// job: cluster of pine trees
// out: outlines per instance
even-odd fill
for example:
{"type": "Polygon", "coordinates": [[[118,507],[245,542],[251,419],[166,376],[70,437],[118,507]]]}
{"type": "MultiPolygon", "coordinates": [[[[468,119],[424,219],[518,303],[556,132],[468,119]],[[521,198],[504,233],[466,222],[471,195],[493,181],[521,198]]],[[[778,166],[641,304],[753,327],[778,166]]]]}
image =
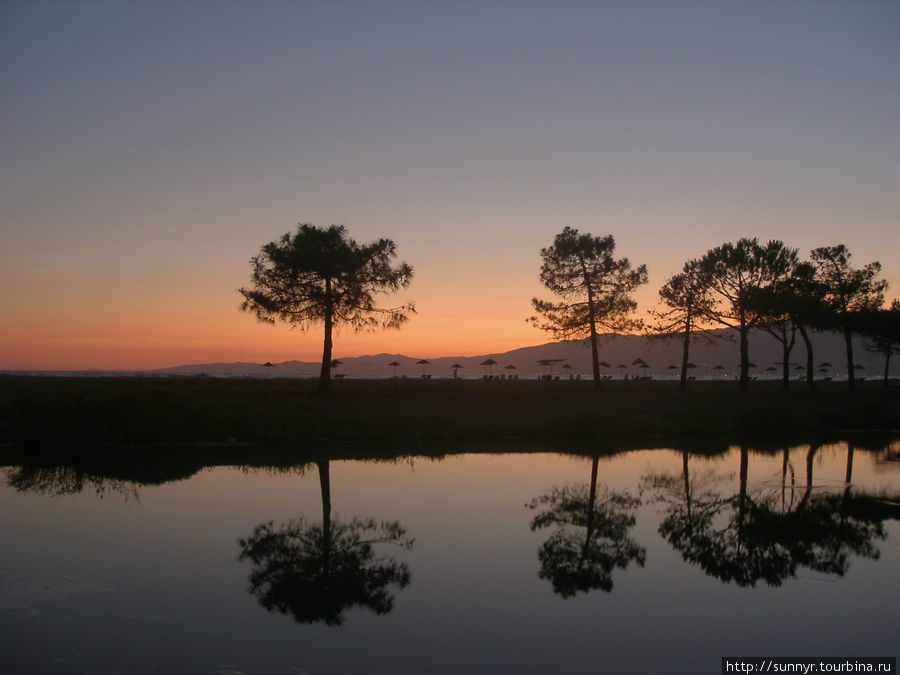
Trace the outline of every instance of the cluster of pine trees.
{"type": "Polygon", "coordinates": [[[631,292],[648,279],[644,265],[633,268],[627,258],[613,258],[615,242],[611,236],[597,237],[566,227],[555,239],[553,245],[542,250],[541,281],[563,301],[532,300],[536,313],[529,321],[561,338],[585,338],[591,340],[595,383],[599,383],[597,336],[600,327],[614,331],[641,329],[653,334],[682,338],[681,388],[686,387],[691,340],[722,326],[736,331],[740,348],[740,392],[747,392],[750,367],[748,337],[750,329],[764,329],[782,344],[782,383],[788,387],[790,355],[799,335],[806,348],[807,385],[815,389],[813,373],[813,346],[808,333],[812,329],[840,331],[846,340],[848,389],[855,390],[852,336],[866,335],[875,349],[886,354],[886,375],[891,354],[900,351],[900,302],[895,300],[889,309],[883,309],[886,281],[879,278],[881,264],[875,261],[856,269],[850,264],[850,252],[844,244],[813,249],[808,260],[801,259],[797,250],[775,240],[762,244],[755,238],[744,238],[712,248],[701,257],[684,262],[682,271],[668,279],[659,292],[663,309],[651,312],[657,323],[649,325],[631,318],[636,307],[631,292]]]}
{"type": "MultiPolygon", "coordinates": [[[[535,314],[527,321],[561,339],[588,339],[591,346],[594,385],[600,387],[598,332],[644,332],[683,339],[681,387],[685,389],[692,339],[723,326],[736,331],[740,346],[740,392],[747,392],[749,377],[748,331],[764,329],[781,342],[783,357],[783,385],[788,387],[789,357],[799,335],[806,347],[807,383],[813,389],[813,351],[809,329],[841,331],[846,341],[848,389],[855,390],[852,337],[861,333],[869,338],[873,348],[886,354],[885,383],[891,354],[900,351],[900,302],[895,300],[887,311],[883,307],[887,283],[879,277],[881,265],[875,261],[855,269],[850,263],[850,253],[844,244],[813,249],[808,260],[801,259],[797,250],[775,240],[762,244],[755,238],[745,238],[710,249],[701,257],[685,262],[681,271],[667,280],[659,292],[662,309],[652,312],[655,324],[633,318],[637,305],[632,292],[648,280],[646,265],[633,266],[627,258],[616,258],[613,235],[598,237],[566,226],[541,253],[540,280],[558,299],[554,301],[532,299],[535,314]]],[[[390,309],[376,306],[375,295],[408,287],[414,270],[406,262],[394,263],[397,248],[390,238],[362,245],[348,236],[343,226],[318,227],[301,223],[296,232],[264,245],[252,261],[251,287],[239,289],[244,299],[242,308],[266,322],[283,321],[304,331],[312,324],[325,324],[319,391],[328,391],[332,360],[332,331],[342,323],[358,330],[377,326],[400,327],[415,310],[412,303],[390,309]]]]}

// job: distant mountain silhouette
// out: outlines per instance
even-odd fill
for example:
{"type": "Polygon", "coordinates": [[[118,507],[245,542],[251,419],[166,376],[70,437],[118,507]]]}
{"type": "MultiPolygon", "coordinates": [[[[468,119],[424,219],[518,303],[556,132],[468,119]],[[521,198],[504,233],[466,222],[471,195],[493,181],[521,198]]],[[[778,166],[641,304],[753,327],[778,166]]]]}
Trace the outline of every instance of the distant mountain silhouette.
{"type": "MultiPolygon", "coordinates": [[[[454,365],[459,364],[459,376],[465,378],[481,377],[486,374],[532,378],[548,373],[565,378],[571,375],[590,378],[590,349],[582,341],[563,341],[531,346],[500,353],[488,353],[476,356],[424,356],[428,364],[418,364],[423,355],[382,354],[353,357],[336,356],[341,362],[334,374],[355,378],[377,378],[393,376],[417,378],[425,374],[435,378],[451,377],[454,365]],[[497,362],[491,366],[479,365],[489,359],[497,362]],[[551,366],[539,365],[544,360],[554,360],[551,366]]],[[[660,379],[674,376],[677,371],[668,369],[670,365],[680,365],[681,345],[678,340],[663,340],[635,335],[608,335],[601,337],[600,358],[611,366],[600,370],[616,379],[645,375],[660,379]],[[640,357],[649,367],[640,368],[631,364],[640,357]]],[[[320,363],[291,360],[264,366],[260,363],[205,363],[184,365],[144,372],[161,375],[195,375],[250,377],[316,377],[320,363]]],[[[737,342],[720,338],[711,343],[699,339],[692,347],[690,361],[698,366],[690,372],[698,378],[723,376],[734,377],[738,370],[739,359],[737,342]]],[[[755,365],[752,376],[780,378],[780,344],[765,332],[753,331],[750,340],[750,359],[755,365]],[[778,371],[766,371],[772,366],[778,371]]],[[[831,333],[813,334],[815,364],[830,363],[826,373],[817,371],[817,376],[844,376],[845,362],[843,336],[831,333]]],[[[865,351],[865,340],[859,339],[855,349],[861,368],[860,376],[870,378],[883,376],[884,357],[865,351]]],[[[799,340],[791,355],[792,364],[805,364],[805,349],[799,340]]],[[[730,333],[723,329],[718,335],[726,336],[730,333]]]]}

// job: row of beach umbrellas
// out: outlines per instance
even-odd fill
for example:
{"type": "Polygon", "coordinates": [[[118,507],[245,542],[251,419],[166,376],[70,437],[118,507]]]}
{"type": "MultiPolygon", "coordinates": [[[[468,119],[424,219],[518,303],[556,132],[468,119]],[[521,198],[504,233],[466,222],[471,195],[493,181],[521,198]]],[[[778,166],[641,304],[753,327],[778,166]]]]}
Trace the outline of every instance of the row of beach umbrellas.
{"type": "MultiPolygon", "coordinates": [[[[551,374],[555,364],[565,361],[565,359],[543,359],[536,362],[545,369],[545,374],[551,374]]],[[[489,358],[479,364],[485,368],[485,375],[493,375],[493,366],[498,365],[496,360],[489,358]]],[[[648,363],[641,358],[637,358],[631,362],[631,367],[636,367],[645,371],[651,367],[648,363]]],[[[824,361],[818,366],[818,372],[827,373],[833,367],[831,363],[824,361]]],[[[415,364],[422,366],[423,376],[425,373],[425,366],[431,363],[426,359],[421,359],[415,364]]],[[[455,377],[463,365],[455,362],[451,367],[455,377]]],[[[395,360],[388,364],[392,368],[396,377],[396,369],[402,365],[395,360]]],[[[721,373],[726,370],[722,364],[714,366],[711,370],[721,373]]],[[[607,361],[600,361],[599,366],[604,369],[613,368],[607,361]]],[[[672,364],[665,369],[673,373],[679,370],[679,366],[672,364]]],[[[335,359],[331,363],[331,368],[336,368],[343,364],[340,360],[335,359]]],[[[260,365],[268,369],[275,367],[273,363],[268,361],[260,365]]],[[[770,365],[765,371],[774,373],[780,369],[770,365]]],[[[517,370],[516,366],[509,364],[503,368],[509,371],[517,370]]],[[[805,370],[804,366],[796,364],[792,370],[801,371],[805,370]]],[[[572,370],[573,366],[564,362],[561,367],[567,370],[572,370]]],[[[696,364],[689,362],[686,367],[691,370],[698,368],[696,364]]],[[[620,370],[624,370],[628,368],[623,362],[615,367],[620,370]]],[[[855,364],[855,370],[861,370],[865,368],[860,364],[855,364]]],[[[751,368],[757,368],[756,364],[752,363],[747,364],[751,368]]]]}

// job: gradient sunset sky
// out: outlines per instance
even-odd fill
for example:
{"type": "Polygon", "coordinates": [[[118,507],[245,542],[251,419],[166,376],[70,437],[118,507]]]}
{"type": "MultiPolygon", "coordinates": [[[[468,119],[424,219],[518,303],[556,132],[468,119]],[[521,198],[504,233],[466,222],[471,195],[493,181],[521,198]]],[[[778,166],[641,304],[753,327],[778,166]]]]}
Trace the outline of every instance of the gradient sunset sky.
{"type": "Polygon", "coordinates": [[[249,259],[264,244],[303,223],[343,223],[359,242],[389,236],[416,272],[411,288],[385,303],[415,300],[420,313],[400,332],[337,336],[335,357],[396,352],[419,358],[490,353],[545,342],[548,336],[525,324],[532,296],[552,297],[538,285],[539,253],[565,225],[617,239],[617,254],[648,265],[651,281],[637,296],[644,310],[655,305],[658,289],[686,260],[742,235],[781,239],[807,256],[811,248],[845,242],[857,266],[880,259],[891,297],[900,297],[900,4],[890,0],[630,1],[323,1],[270,2],[5,0],[0,6],[0,276],[0,369],[154,368],[189,362],[315,360],[321,357],[321,331],[301,334],[239,312],[238,288],[249,282],[249,259]]]}

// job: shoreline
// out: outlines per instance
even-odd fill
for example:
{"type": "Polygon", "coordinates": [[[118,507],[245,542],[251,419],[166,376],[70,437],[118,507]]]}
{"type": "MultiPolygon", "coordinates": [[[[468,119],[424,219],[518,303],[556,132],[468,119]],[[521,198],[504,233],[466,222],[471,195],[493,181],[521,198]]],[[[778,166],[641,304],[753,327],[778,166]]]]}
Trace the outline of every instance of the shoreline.
{"type": "Polygon", "coordinates": [[[792,383],[793,391],[781,393],[779,382],[753,381],[750,393],[740,396],[734,382],[692,381],[687,392],[678,392],[677,382],[654,380],[608,380],[596,391],[590,381],[374,380],[335,380],[330,394],[320,397],[309,380],[221,378],[36,378],[0,377],[0,444],[15,447],[74,445],[105,445],[218,444],[229,448],[238,443],[255,445],[282,444],[309,449],[330,443],[431,443],[519,441],[536,443],[622,441],[657,439],[711,440],[841,433],[896,433],[900,428],[900,386],[884,387],[881,381],[862,381],[855,393],[846,392],[844,382],[820,382],[818,394],[809,393],[804,383],[792,383]]]}

